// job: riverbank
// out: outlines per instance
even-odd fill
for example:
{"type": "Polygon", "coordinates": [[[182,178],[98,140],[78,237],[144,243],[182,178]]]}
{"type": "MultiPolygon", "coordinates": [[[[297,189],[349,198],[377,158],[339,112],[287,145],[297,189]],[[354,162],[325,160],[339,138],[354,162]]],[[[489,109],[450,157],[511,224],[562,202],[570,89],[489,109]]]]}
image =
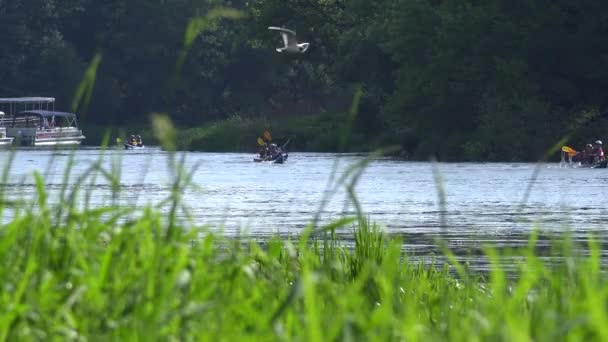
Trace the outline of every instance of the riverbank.
{"type": "MultiPolygon", "coordinates": [[[[239,152],[254,153],[258,150],[257,138],[262,136],[264,131],[269,131],[279,145],[289,141],[286,148],[290,151],[307,152],[370,152],[390,146],[395,147],[390,154],[410,160],[425,161],[432,159],[450,162],[535,162],[546,159],[550,144],[545,144],[547,149],[538,149],[532,154],[525,148],[498,153],[488,150],[489,146],[484,146],[481,142],[477,142],[458,147],[456,143],[447,141],[441,145],[453,151],[442,159],[432,155],[431,150],[426,142],[422,142],[412,131],[405,130],[397,134],[387,129],[369,129],[365,123],[355,121],[352,125],[348,125],[349,117],[348,113],[324,113],[315,115],[291,116],[270,119],[265,117],[247,118],[236,115],[224,120],[218,121],[195,127],[176,127],[176,145],[178,150],[187,151],[216,152],[239,152]],[[342,143],[348,128],[346,143],[342,143]]],[[[82,144],[92,146],[101,146],[105,136],[109,135],[109,144],[115,143],[118,137],[123,142],[130,134],[141,134],[146,145],[160,145],[152,130],[148,121],[140,124],[123,125],[119,128],[110,126],[90,124],[81,124],[83,131],[87,138],[82,144]]],[[[583,141],[585,134],[579,132],[574,141],[565,141],[571,146],[580,146],[576,141],[583,141]]],[[[560,154],[557,150],[549,159],[559,163],[560,154]]]]}
{"type": "MultiPolygon", "coordinates": [[[[289,140],[287,149],[302,152],[368,152],[387,146],[388,140],[381,132],[373,137],[364,135],[356,130],[351,130],[348,144],[342,147],[341,142],[348,114],[323,114],[279,119],[255,118],[246,118],[235,116],[225,120],[213,122],[199,127],[177,127],[177,137],[176,142],[179,150],[214,152],[256,152],[258,147],[256,140],[267,130],[272,134],[274,140],[283,143],[289,140]]],[[[111,144],[117,137],[123,140],[131,134],[141,134],[145,143],[149,145],[159,144],[148,125],[134,125],[118,128],[95,125],[82,125],[87,139],[84,144],[98,146],[102,143],[105,134],[109,134],[111,144]]]]}

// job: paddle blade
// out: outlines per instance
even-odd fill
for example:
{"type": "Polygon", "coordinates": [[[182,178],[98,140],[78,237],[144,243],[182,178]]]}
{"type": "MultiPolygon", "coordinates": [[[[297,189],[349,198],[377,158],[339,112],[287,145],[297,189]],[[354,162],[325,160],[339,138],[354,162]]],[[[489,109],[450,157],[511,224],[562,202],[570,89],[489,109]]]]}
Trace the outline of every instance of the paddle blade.
{"type": "Polygon", "coordinates": [[[257,143],[261,146],[265,145],[264,144],[264,140],[263,142],[262,138],[258,137],[257,139],[257,143]]]}
{"type": "Polygon", "coordinates": [[[572,153],[576,154],[578,152],[572,148],[568,146],[562,146],[561,150],[564,152],[569,153],[569,154],[572,153]]]}
{"type": "Polygon", "coordinates": [[[271,141],[272,139],[272,137],[269,131],[265,131],[263,134],[265,140],[267,141],[271,141]]]}

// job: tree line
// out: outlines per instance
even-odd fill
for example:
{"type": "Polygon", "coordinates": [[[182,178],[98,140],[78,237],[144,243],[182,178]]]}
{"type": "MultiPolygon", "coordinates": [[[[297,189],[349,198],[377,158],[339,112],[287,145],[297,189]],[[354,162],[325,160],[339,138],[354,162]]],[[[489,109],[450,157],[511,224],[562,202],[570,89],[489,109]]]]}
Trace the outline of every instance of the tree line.
{"type": "Polygon", "coordinates": [[[102,55],[90,104],[82,121],[114,126],[146,120],[150,112],[167,112],[178,126],[195,126],[235,116],[278,118],[324,113],[328,115],[348,111],[355,88],[363,91],[354,130],[382,144],[397,144],[416,157],[425,158],[432,154],[441,159],[522,160],[537,159],[561,138],[569,134],[573,145],[607,134],[604,113],[608,100],[604,93],[608,86],[608,2],[596,0],[571,1],[559,0],[261,0],[0,0],[0,81],[0,93],[2,97],[35,95],[56,96],[60,107],[68,107],[85,70],[96,54],[102,55]],[[244,15],[239,19],[216,19],[193,41],[180,69],[176,67],[189,21],[219,7],[234,8],[244,15]],[[273,49],[283,43],[275,32],[268,31],[267,26],[283,26],[296,30],[299,39],[312,43],[309,51],[301,55],[278,54],[273,49]]]}

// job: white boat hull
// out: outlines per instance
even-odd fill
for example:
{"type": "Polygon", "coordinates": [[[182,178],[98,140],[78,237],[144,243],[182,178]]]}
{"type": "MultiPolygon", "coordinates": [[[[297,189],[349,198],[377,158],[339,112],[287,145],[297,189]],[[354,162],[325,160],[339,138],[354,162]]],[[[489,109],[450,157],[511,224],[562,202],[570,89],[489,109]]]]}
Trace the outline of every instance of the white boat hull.
{"type": "Polygon", "coordinates": [[[146,147],[143,145],[134,145],[125,143],[124,146],[125,149],[130,150],[144,149],[146,147]]]}
{"type": "Polygon", "coordinates": [[[85,138],[83,135],[71,136],[64,136],[58,135],[60,136],[53,136],[43,137],[37,136],[34,142],[34,146],[57,146],[76,145],[80,145],[85,138]]]}
{"type": "Polygon", "coordinates": [[[80,129],[73,127],[69,127],[67,128],[41,129],[30,128],[22,129],[9,128],[9,135],[12,135],[16,137],[17,144],[24,146],[44,147],[63,146],[71,146],[80,145],[85,138],[80,129]]]}
{"type": "Polygon", "coordinates": [[[0,138],[0,148],[7,148],[11,146],[12,146],[14,139],[15,138],[0,138]]]}
{"type": "Polygon", "coordinates": [[[7,137],[6,132],[6,128],[4,127],[0,127],[0,148],[4,148],[12,146],[14,139],[13,137],[7,137]]]}

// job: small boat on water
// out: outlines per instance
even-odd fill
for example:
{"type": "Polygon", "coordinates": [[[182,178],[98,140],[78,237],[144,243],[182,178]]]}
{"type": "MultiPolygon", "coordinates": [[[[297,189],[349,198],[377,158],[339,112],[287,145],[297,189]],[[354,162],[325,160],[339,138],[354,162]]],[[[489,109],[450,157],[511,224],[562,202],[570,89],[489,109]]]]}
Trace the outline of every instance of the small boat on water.
{"type": "Polygon", "coordinates": [[[271,143],[272,137],[269,131],[265,131],[263,137],[258,137],[257,140],[258,144],[260,147],[258,156],[253,159],[254,162],[265,162],[278,164],[282,164],[288,160],[288,154],[285,148],[288,145],[292,138],[287,138],[279,139],[284,141],[280,146],[275,143],[271,143]]]}
{"type": "Polygon", "coordinates": [[[143,149],[146,147],[143,145],[134,144],[128,143],[124,143],[124,148],[127,150],[132,150],[143,149]]]}
{"type": "Polygon", "coordinates": [[[1,111],[0,112],[0,148],[6,148],[11,146],[13,142],[14,138],[10,137],[7,137],[6,131],[6,127],[4,125],[4,121],[5,113],[1,111]]]}
{"type": "Polygon", "coordinates": [[[602,147],[602,142],[599,140],[595,142],[597,150],[594,150],[592,144],[587,144],[585,147],[585,151],[579,152],[568,146],[563,146],[561,149],[561,154],[560,167],[583,168],[592,168],[603,169],[608,167],[608,161],[605,157],[602,147]]]}
{"type": "Polygon", "coordinates": [[[140,135],[136,135],[131,135],[129,139],[128,138],[124,144],[124,147],[126,150],[143,149],[144,147],[143,141],[140,135]]]}
{"type": "Polygon", "coordinates": [[[599,169],[603,169],[608,167],[608,160],[603,160],[603,161],[593,164],[585,164],[579,163],[575,163],[570,167],[577,168],[591,168],[595,169],[595,168],[599,169]]]}
{"type": "Polygon", "coordinates": [[[21,98],[0,98],[0,105],[8,106],[9,110],[9,114],[4,118],[3,123],[5,122],[6,136],[13,139],[13,143],[22,146],[47,147],[66,147],[80,145],[85,138],[81,131],[78,127],[76,114],[56,111],[53,109],[55,98],[39,97],[25,97],[21,98]]]}

